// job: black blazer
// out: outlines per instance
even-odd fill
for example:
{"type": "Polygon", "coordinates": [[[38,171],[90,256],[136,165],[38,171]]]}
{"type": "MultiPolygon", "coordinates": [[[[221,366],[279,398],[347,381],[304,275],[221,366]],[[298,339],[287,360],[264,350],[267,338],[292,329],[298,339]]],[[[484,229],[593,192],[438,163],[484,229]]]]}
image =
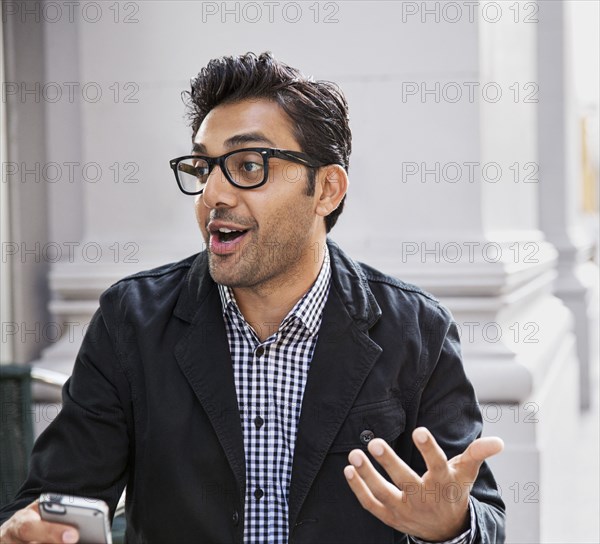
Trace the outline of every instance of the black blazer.
{"type": "MultiPolygon", "coordinates": [[[[218,291],[208,272],[205,252],[182,261],[123,279],[103,293],[76,360],[73,375],[63,389],[63,410],[35,444],[28,478],[13,504],[2,510],[1,521],[37,497],[42,492],[51,491],[103,498],[113,510],[123,488],[127,484],[127,538],[129,542],[183,543],[188,542],[222,543],[243,541],[245,465],[242,433],[231,362],[218,291]]],[[[399,455],[420,474],[426,468],[410,437],[413,428],[423,425],[430,429],[450,459],[481,434],[482,422],[472,387],[464,373],[456,327],[449,312],[425,292],[349,259],[334,243],[329,241],[333,280],[304,394],[294,456],[289,501],[290,543],[403,543],[406,537],[378,520],[360,506],[342,474],[352,448],[366,449],[365,430],[388,441],[399,455]]],[[[504,506],[489,468],[484,464],[471,492],[475,507],[478,543],[504,541],[504,506]]]]}

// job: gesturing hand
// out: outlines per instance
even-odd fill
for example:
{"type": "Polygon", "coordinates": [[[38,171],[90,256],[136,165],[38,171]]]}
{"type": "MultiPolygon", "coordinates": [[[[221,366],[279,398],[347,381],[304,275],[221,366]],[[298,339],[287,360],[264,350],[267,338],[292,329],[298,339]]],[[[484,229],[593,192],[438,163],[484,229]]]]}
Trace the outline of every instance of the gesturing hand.
{"type": "Polygon", "coordinates": [[[412,470],[392,449],[384,440],[375,438],[368,444],[368,450],[389,475],[393,483],[386,480],[373,466],[363,451],[358,449],[352,450],[348,457],[351,464],[345,467],[344,472],[349,485],[363,507],[383,522],[397,530],[424,540],[442,541],[454,538],[469,527],[468,503],[470,490],[481,465],[485,459],[500,452],[504,447],[501,439],[496,437],[479,438],[471,443],[464,452],[449,460],[427,428],[421,427],[413,431],[413,440],[425,460],[427,471],[422,477],[412,470]]]}

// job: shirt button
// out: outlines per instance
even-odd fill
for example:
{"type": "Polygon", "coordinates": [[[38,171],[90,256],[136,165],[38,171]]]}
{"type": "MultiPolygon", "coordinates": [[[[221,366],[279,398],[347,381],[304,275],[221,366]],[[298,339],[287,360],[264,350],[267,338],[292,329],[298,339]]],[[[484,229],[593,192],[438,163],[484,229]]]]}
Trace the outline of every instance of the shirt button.
{"type": "Polygon", "coordinates": [[[233,512],[232,519],[232,523],[237,526],[239,522],[239,515],[237,510],[233,512]]]}
{"type": "Polygon", "coordinates": [[[257,416],[254,420],[255,427],[258,429],[259,429],[263,426],[264,422],[263,418],[262,418],[259,416],[257,416]]]}
{"type": "Polygon", "coordinates": [[[265,353],[265,349],[263,346],[259,346],[256,350],[255,355],[256,353],[256,357],[260,357],[265,353]]]}
{"type": "Polygon", "coordinates": [[[375,436],[373,432],[370,430],[365,430],[361,432],[360,437],[360,442],[365,445],[369,443],[375,436]]]}
{"type": "Polygon", "coordinates": [[[258,488],[257,488],[254,493],[254,498],[255,496],[256,500],[260,500],[263,497],[264,493],[262,489],[258,488]]]}

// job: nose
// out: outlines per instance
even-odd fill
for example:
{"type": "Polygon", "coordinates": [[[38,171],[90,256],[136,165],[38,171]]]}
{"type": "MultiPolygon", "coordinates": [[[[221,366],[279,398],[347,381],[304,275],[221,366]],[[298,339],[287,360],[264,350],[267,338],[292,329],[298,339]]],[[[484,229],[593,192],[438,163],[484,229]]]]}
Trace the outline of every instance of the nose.
{"type": "Polygon", "coordinates": [[[237,188],[232,185],[226,178],[219,165],[215,165],[208,177],[206,185],[201,196],[204,205],[209,208],[230,207],[234,207],[237,203],[237,188]]]}

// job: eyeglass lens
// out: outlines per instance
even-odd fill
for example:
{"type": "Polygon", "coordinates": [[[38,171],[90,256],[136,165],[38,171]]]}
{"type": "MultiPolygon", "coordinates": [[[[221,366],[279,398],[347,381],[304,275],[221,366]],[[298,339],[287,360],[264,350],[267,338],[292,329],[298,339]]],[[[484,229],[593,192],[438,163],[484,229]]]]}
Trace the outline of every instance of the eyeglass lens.
{"type": "MultiPolygon", "coordinates": [[[[250,187],[262,183],[265,174],[264,161],[263,157],[260,153],[253,151],[242,151],[229,155],[225,160],[225,168],[230,179],[236,184],[240,186],[250,187]]],[[[179,162],[177,167],[179,180],[184,190],[190,192],[194,192],[202,190],[206,185],[209,174],[209,166],[206,160],[192,157],[179,162]]]]}

